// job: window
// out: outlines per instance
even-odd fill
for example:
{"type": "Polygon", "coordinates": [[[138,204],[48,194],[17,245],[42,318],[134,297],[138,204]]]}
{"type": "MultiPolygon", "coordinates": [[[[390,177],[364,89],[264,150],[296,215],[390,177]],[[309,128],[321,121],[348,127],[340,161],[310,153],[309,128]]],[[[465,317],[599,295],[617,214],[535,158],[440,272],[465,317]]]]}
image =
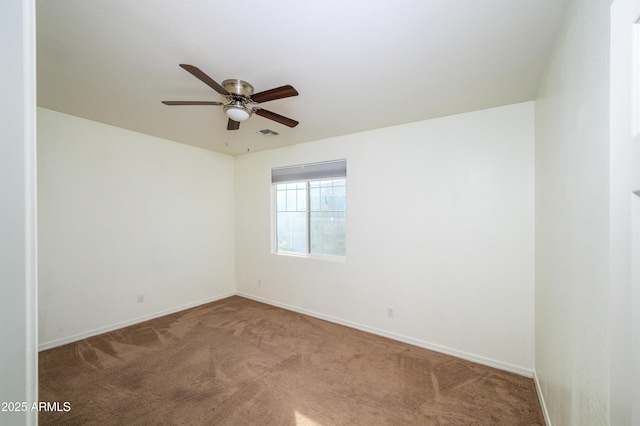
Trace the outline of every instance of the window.
{"type": "Polygon", "coordinates": [[[275,194],[275,251],[279,253],[313,255],[346,256],[346,160],[337,161],[282,168],[272,170],[272,182],[275,194]]]}

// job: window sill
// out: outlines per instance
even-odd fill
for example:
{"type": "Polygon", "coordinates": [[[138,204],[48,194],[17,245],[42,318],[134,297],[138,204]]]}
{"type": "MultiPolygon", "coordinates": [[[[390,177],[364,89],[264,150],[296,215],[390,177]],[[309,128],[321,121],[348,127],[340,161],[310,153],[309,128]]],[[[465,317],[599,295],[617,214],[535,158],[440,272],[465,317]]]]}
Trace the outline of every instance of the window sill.
{"type": "Polygon", "coordinates": [[[313,260],[326,261],[340,263],[346,263],[346,256],[325,255],[319,254],[292,253],[286,252],[272,252],[272,254],[280,256],[303,258],[313,260]]]}

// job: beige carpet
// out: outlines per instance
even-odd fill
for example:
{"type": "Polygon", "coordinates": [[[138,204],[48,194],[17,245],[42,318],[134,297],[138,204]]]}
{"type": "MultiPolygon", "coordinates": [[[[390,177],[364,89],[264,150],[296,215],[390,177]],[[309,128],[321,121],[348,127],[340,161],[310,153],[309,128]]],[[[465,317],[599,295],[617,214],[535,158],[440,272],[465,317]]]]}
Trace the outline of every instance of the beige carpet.
{"type": "Polygon", "coordinates": [[[235,296],[226,299],[60,347],[41,352],[39,359],[39,396],[41,401],[68,401],[72,409],[67,412],[40,412],[39,421],[43,425],[323,425],[544,425],[533,383],[530,379],[235,296]]]}

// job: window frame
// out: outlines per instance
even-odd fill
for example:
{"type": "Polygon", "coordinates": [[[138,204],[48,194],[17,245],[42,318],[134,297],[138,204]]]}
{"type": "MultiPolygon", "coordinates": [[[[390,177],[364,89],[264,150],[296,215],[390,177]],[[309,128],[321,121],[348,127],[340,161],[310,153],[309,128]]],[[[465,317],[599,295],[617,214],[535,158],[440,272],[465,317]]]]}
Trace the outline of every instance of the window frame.
{"type": "MultiPolygon", "coordinates": [[[[313,163],[311,166],[333,163],[344,162],[345,166],[345,171],[343,176],[334,176],[292,179],[285,182],[271,182],[271,253],[277,255],[343,263],[346,263],[347,253],[346,234],[347,236],[347,201],[348,195],[346,169],[346,160],[338,160],[322,163],[313,163]],[[345,219],[344,223],[345,241],[345,255],[311,253],[311,249],[311,212],[310,182],[332,181],[333,180],[344,180],[345,200],[344,215],[345,219]],[[278,249],[278,206],[277,202],[278,192],[277,185],[287,183],[305,183],[306,202],[305,215],[305,238],[306,252],[293,252],[283,251],[278,249]]],[[[310,164],[296,166],[291,166],[291,168],[299,167],[304,168],[310,164]]],[[[275,170],[286,169],[286,167],[272,170],[272,175],[275,170]]]]}

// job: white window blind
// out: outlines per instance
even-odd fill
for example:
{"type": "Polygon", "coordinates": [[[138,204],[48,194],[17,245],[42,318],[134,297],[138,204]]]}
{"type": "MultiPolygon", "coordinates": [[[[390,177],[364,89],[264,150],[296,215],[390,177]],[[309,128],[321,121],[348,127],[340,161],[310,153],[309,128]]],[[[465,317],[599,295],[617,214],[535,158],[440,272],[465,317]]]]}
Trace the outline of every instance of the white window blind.
{"type": "Polygon", "coordinates": [[[271,180],[273,184],[317,180],[325,179],[346,178],[346,159],[326,162],[316,163],[272,169],[271,180]]]}

